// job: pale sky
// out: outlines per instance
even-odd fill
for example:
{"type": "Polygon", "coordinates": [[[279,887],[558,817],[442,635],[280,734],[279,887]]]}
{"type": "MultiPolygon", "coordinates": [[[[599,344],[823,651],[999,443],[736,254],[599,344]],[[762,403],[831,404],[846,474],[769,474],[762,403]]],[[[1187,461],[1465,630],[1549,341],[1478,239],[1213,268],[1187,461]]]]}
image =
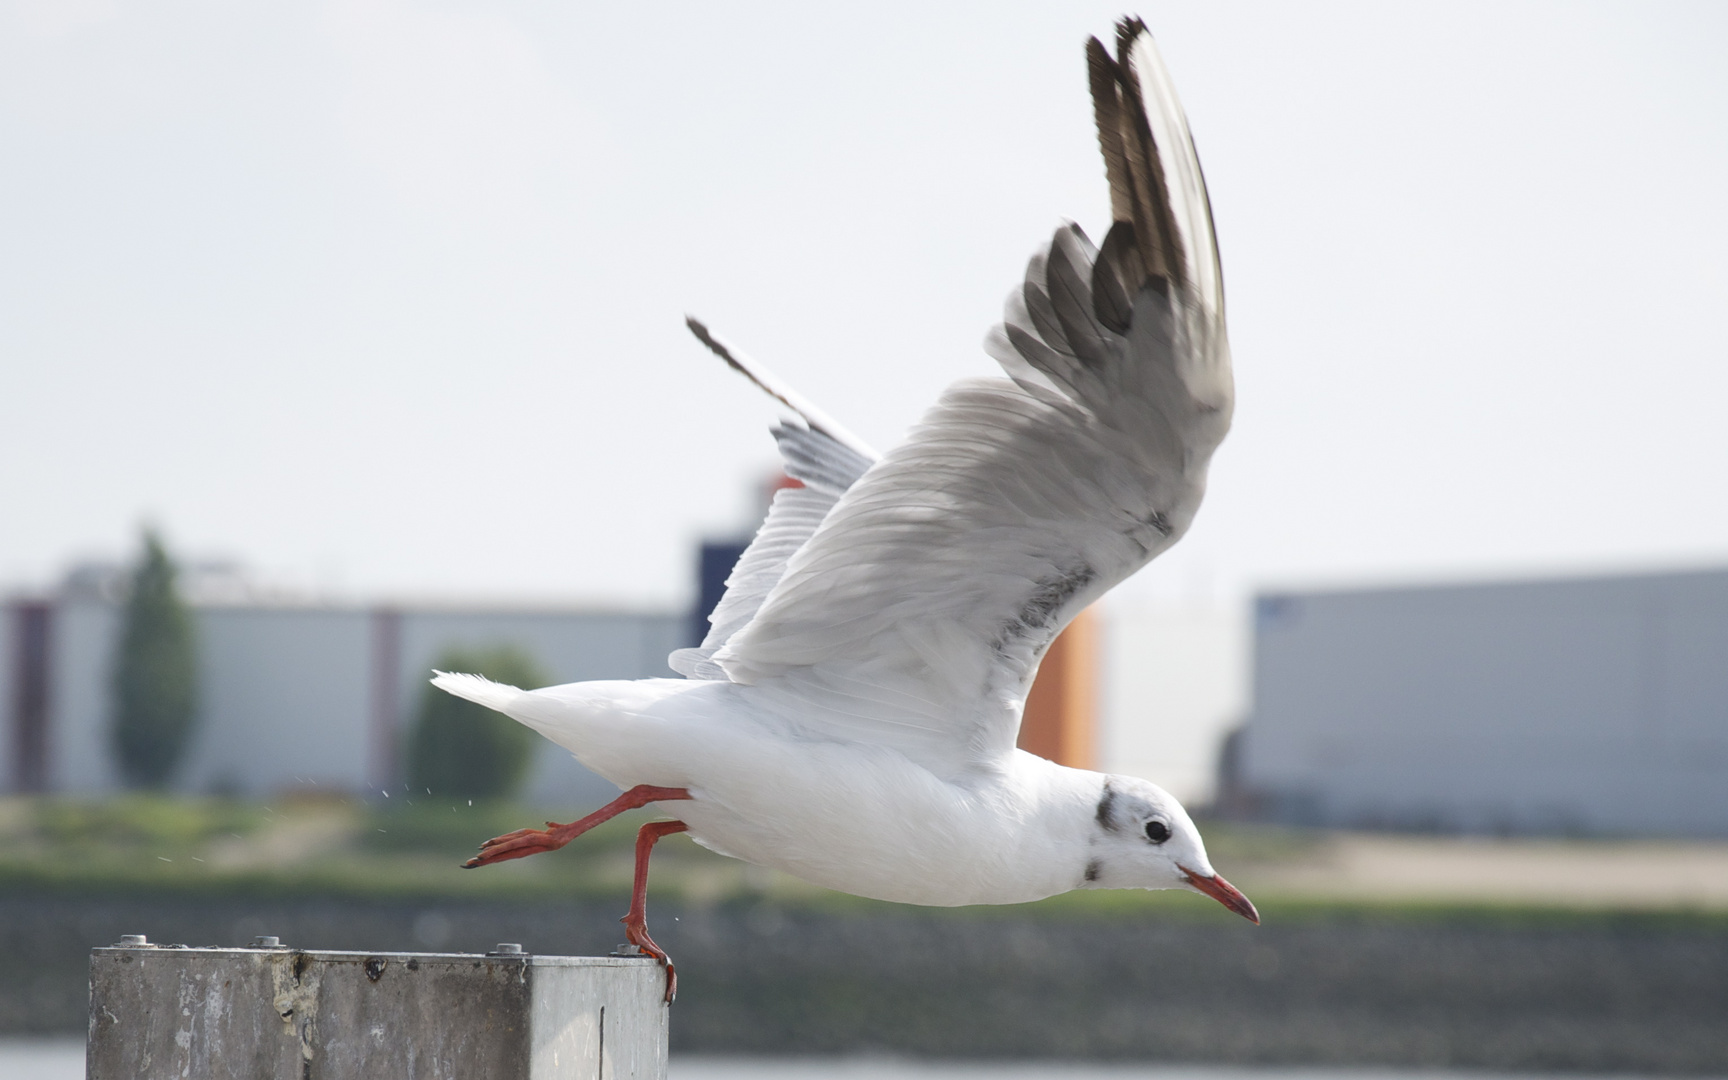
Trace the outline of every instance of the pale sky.
{"type": "MultiPolygon", "coordinates": [[[[1082,42],[1121,12],[1097,2],[861,5],[364,0],[324,3],[43,1],[0,5],[0,588],[48,584],[74,559],[127,555],[141,519],[157,520],[182,556],[238,558],[268,574],[355,598],[424,595],[668,605],[689,596],[695,538],[736,527],[772,457],[771,406],[687,337],[681,317],[695,312],[881,448],[896,441],[949,380],[994,371],[979,344],[1032,253],[1064,217],[1100,236],[1108,201],[1089,116],[1082,42]]],[[[1213,195],[1227,284],[1240,404],[1193,533],[1130,588],[1239,595],[1257,586],[1728,563],[1728,4],[1253,4],[1206,2],[1143,6],[1185,102],[1213,195]]]]}

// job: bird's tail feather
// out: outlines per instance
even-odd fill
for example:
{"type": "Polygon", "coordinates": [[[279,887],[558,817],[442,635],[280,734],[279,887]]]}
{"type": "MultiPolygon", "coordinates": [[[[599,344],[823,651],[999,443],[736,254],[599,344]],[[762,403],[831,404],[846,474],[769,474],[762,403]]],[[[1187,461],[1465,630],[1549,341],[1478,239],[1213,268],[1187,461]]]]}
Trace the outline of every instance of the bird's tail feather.
{"type": "Polygon", "coordinates": [[[494,682],[480,675],[435,671],[431,681],[434,686],[454,695],[498,711],[508,713],[511,707],[525,692],[513,686],[494,682]]]}

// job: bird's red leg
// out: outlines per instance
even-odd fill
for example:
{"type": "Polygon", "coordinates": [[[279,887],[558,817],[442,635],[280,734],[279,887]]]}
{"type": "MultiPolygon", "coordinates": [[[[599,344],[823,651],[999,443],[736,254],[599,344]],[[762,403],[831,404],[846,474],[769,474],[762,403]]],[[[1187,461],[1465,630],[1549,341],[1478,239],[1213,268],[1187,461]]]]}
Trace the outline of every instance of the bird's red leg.
{"type": "Polygon", "coordinates": [[[662,801],[688,800],[692,797],[687,789],[639,785],[626,791],[606,806],[574,822],[566,824],[547,822],[547,829],[522,829],[488,840],[482,845],[478,854],[463,864],[464,868],[472,868],[558,849],[592,828],[627,810],[662,801]]]}
{"type": "Polygon", "coordinates": [[[688,826],[682,821],[666,821],[646,824],[638,831],[635,858],[635,871],[631,905],[627,914],[623,919],[628,940],[664,964],[667,972],[666,1001],[671,1003],[676,993],[676,978],[675,969],[667,953],[654,943],[647,930],[645,916],[647,877],[650,856],[654,844],[663,836],[687,831],[688,826]]]}

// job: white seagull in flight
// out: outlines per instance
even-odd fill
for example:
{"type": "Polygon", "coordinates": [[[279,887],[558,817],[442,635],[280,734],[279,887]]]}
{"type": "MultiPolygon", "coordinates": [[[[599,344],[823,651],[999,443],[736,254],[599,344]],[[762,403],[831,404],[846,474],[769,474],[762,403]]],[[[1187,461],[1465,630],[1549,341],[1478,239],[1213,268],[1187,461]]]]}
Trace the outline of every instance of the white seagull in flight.
{"type": "Polygon", "coordinates": [[[436,686],[509,715],[565,748],[625,793],[585,819],[489,840],[469,867],[552,850],[624,810],[648,805],[678,818],[641,827],[627,937],[667,965],[669,1001],[676,974],[645,928],[647,856],[658,837],[684,830],[706,848],[840,891],[890,901],[937,906],[1022,903],[1081,888],[1195,889],[1258,923],[1253,904],[1213,870],[1196,826],[1176,799],[1147,780],[1065,767],[1015,748],[1024,702],[1047,646],[1075,615],[1182,537],[1202,500],[1209,460],[1229,427],[1233,398],[1221,275],[1206,188],[1181,106],[1145,26],[1135,18],[1118,24],[1114,55],[1095,38],[1086,45],[1095,117],[1110,188],[1113,223],[1099,250],[1070,222],[1033,259],[985,346],[1009,377],[964,379],[950,387],[905,441],[883,457],[691,319],[696,336],[801,418],[774,431],[788,474],[804,486],[781,491],[730,578],[701,647],[674,652],[669,663],[686,678],[585,682],[525,692],[471,675],[438,673],[436,686]]]}

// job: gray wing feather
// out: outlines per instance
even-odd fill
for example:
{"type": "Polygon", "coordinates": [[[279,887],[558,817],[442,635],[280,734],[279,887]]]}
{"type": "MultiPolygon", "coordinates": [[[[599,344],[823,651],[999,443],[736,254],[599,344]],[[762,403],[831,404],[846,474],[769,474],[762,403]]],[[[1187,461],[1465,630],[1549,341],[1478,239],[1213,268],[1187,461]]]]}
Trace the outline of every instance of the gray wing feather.
{"type": "Polygon", "coordinates": [[[873,464],[873,460],[821,432],[808,428],[779,424],[772,431],[784,463],[787,474],[808,486],[831,494],[836,497],[847,489],[873,464]]]}
{"type": "Polygon", "coordinates": [[[755,616],[762,603],[782,577],[787,561],[812,535],[838,499],[839,493],[808,486],[777,491],[765,520],[728,577],[725,592],[709,617],[710,628],[699,648],[677,650],[668,658],[672,668],[689,678],[723,680],[728,676],[709,658],[755,616]]]}
{"type": "Polygon", "coordinates": [[[911,434],[851,487],[793,556],[765,601],[710,661],[736,682],[755,685],[760,702],[782,701],[788,719],[828,735],[895,747],[943,775],[955,775],[1011,752],[1025,695],[1047,645],[1075,613],[1183,536],[1201,502],[1209,459],[1229,427],[1233,396],[1218,263],[1203,178],[1169,79],[1142,26],[1130,21],[1119,28],[1116,57],[1092,41],[1088,57],[1115,222],[1098,250],[1070,223],[1032,261],[985,346],[1013,380],[969,380],[952,387],[911,434]]]}
{"type": "Polygon", "coordinates": [[[766,518],[727,579],[725,592],[709,617],[710,628],[700,647],[675,650],[668,658],[669,667],[690,679],[725,680],[728,675],[710,658],[753,618],[766,598],[782,578],[790,557],[809,540],[838,500],[871,466],[875,458],[865,452],[868,447],[778,383],[750,361],[741,361],[694,319],[687,320],[692,331],[736,370],[809,421],[808,414],[815,413],[825,427],[781,423],[772,430],[787,474],[804,486],[776,492],[766,518]]]}

